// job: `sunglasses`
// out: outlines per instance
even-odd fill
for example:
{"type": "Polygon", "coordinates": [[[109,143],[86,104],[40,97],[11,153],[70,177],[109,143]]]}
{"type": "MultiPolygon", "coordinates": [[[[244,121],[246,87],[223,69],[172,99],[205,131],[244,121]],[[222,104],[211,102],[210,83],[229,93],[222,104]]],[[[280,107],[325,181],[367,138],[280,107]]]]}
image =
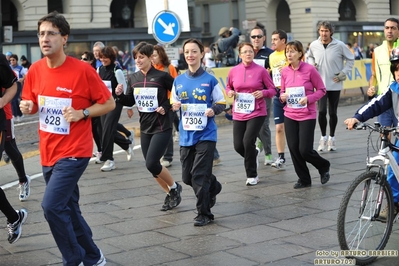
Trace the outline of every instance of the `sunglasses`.
{"type": "Polygon", "coordinates": [[[263,35],[252,35],[251,38],[253,39],[258,38],[259,39],[263,38],[263,35]]]}
{"type": "Polygon", "coordinates": [[[86,61],[88,61],[88,58],[82,57],[81,60],[86,61]]]}

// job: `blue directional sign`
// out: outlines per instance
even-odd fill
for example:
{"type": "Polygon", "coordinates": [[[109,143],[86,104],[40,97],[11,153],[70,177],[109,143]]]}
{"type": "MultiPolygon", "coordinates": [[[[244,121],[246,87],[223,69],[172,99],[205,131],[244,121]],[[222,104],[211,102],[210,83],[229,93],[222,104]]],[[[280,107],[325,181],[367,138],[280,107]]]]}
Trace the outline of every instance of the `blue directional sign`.
{"type": "Polygon", "coordinates": [[[153,21],[153,35],[156,40],[160,43],[165,44],[171,44],[176,41],[179,37],[181,32],[181,27],[180,22],[178,16],[174,13],[170,11],[165,10],[158,13],[155,17],[153,21]]]}

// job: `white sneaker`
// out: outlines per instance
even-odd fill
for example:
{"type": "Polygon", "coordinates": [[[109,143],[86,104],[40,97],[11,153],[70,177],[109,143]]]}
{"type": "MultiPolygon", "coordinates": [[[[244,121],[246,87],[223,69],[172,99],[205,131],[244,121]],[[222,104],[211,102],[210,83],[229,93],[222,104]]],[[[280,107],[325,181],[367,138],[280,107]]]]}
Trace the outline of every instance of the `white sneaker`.
{"type": "Polygon", "coordinates": [[[179,137],[180,139],[179,133],[177,130],[174,134],[173,139],[174,142],[179,142],[179,137]]]}
{"type": "Polygon", "coordinates": [[[336,148],[335,137],[333,137],[329,136],[328,143],[328,151],[336,151],[336,148]]]}
{"type": "Polygon", "coordinates": [[[116,168],[115,165],[114,161],[112,160],[107,160],[104,164],[100,169],[102,170],[100,171],[105,171],[103,172],[114,170],[116,168]]]}
{"type": "Polygon", "coordinates": [[[19,199],[20,201],[24,201],[28,199],[30,195],[30,186],[31,180],[29,176],[27,175],[26,174],[27,181],[25,183],[21,184],[20,183],[18,188],[19,192],[19,199]]]}
{"type": "Polygon", "coordinates": [[[258,176],[254,178],[247,178],[246,183],[247,186],[253,186],[258,184],[259,180],[258,176]]]}
{"type": "Polygon", "coordinates": [[[129,145],[129,148],[126,150],[125,151],[127,155],[127,161],[131,161],[133,153],[132,147],[129,145]]]}
{"type": "Polygon", "coordinates": [[[326,136],[324,138],[323,135],[320,139],[319,144],[317,151],[324,151],[326,148],[328,140],[326,136]]]}
{"type": "Polygon", "coordinates": [[[96,156],[95,164],[101,164],[105,162],[101,161],[102,152],[98,152],[97,150],[96,154],[95,158],[96,156]]]}
{"type": "Polygon", "coordinates": [[[285,170],[285,159],[283,159],[280,157],[276,159],[276,161],[271,164],[272,167],[277,169],[278,170],[285,170]]]}
{"type": "Polygon", "coordinates": [[[161,165],[167,168],[171,166],[172,164],[173,163],[166,160],[162,159],[161,160],[161,165]]]}

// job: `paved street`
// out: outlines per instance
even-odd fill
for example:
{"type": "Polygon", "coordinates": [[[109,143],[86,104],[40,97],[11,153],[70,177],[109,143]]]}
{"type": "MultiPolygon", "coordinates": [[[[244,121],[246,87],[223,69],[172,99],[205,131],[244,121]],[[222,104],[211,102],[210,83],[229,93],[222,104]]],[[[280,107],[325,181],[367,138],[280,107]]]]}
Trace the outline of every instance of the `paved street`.
{"type": "MultiPolygon", "coordinates": [[[[313,265],[317,250],[339,251],[336,228],[337,211],[342,197],[349,183],[365,169],[366,131],[347,131],[343,123],[344,119],[351,116],[360,104],[339,106],[339,124],[337,130],[337,151],[324,153],[322,156],[331,161],[331,180],[325,185],[321,185],[317,170],[310,165],[314,183],[311,188],[294,190],[293,185],[297,179],[287,147],[286,156],[288,165],[286,171],[279,171],[263,165],[263,153],[259,156],[260,162],[259,172],[260,183],[253,187],[244,186],[246,178],[242,158],[234,151],[232,141],[232,123],[224,119],[220,119],[219,133],[217,146],[223,163],[214,168],[214,173],[224,187],[213,210],[215,221],[206,227],[193,227],[193,219],[195,215],[195,198],[192,189],[183,183],[182,203],[176,209],[166,212],[159,211],[165,195],[146,169],[137,136],[135,154],[131,162],[126,162],[126,154],[117,147],[115,158],[117,169],[108,173],[100,172],[100,166],[91,162],[80,181],[81,203],[82,212],[92,229],[96,243],[106,256],[109,266],[120,265],[172,265],[176,266],[199,265],[237,265],[242,266],[271,264],[276,265],[313,265]]],[[[19,202],[15,185],[5,190],[10,201],[15,208],[25,207],[29,212],[29,217],[23,228],[23,235],[17,243],[11,245],[7,242],[5,229],[0,236],[0,265],[62,265],[62,260],[43,215],[41,207],[44,187],[38,155],[25,160],[27,172],[35,178],[32,182],[30,199],[25,203],[19,202]]],[[[0,166],[2,185],[15,181],[15,172],[11,165],[0,166]]],[[[176,144],[173,164],[169,169],[177,181],[181,180],[178,146],[176,144]]],[[[399,249],[399,227],[396,223],[386,249],[399,249]]],[[[399,258],[380,258],[372,265],[397,265],[399,258]]],[[[316,127],[315,149],[320,137],[320,129],[316,127]]],[[[136,120],[126,124],[130,129],[138,126],[136,120]]],[[[274,143],[274,125],[272,121],[272,134],[274,143]]],[[[0,220],[5,225],[6,221],[3,215],[0,220]]],[[[276,157],[276,148],[273,144],[273,153],[276,157]]]]}

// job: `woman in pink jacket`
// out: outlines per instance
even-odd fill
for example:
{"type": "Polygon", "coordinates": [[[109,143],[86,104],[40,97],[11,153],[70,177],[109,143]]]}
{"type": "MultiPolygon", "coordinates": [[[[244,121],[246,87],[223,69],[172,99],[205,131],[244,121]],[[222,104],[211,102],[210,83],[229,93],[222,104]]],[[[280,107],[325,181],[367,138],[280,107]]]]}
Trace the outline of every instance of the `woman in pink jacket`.
{"type": "Polygon", "coordinates": [[[281,75],[281,89],[280,100],[286,103],[284,110],[284,123],[287,142],[296,173],[299,177],[298,181],[294,185],[294,189],[309,187],[311,186],[311,178],[309,170],[306,163],[308,162],[318,169],[322,184],[327,183],[330,177],[329,171],[330,167],[329,161],[323,158],[313,149],[314,141],[314,132],[316,123],[317,113],[316,102],[324,96],[326,92],[325,86],[318,72],[315,67],[302,61],[305,54],[302,44],[298,41],[293,41],[286,45],[285,52],[289,65],[282,70],[281,75]]]}
{"type": "Polygon", "coordinates": [[[257,136],[267,114],[265,97],[272,98],[276,93],[275,87],[267,70],[262,66],[260,66],[253,62],[254,56],[254,49],[251,43],[241,43],[238,49],[242,62],[238,65],[229,70],[228,79],[226,89],[226,93],[230,98],[235,97],[234,103],[232,107],[233,121],[233,139],[235,151],[244,158],[244,164],[247,178],[246,185],[251,186],[256,185],[259,181],[257,170],[257,159],[259,151],[256,148],[255,144],[257,136]]]}

